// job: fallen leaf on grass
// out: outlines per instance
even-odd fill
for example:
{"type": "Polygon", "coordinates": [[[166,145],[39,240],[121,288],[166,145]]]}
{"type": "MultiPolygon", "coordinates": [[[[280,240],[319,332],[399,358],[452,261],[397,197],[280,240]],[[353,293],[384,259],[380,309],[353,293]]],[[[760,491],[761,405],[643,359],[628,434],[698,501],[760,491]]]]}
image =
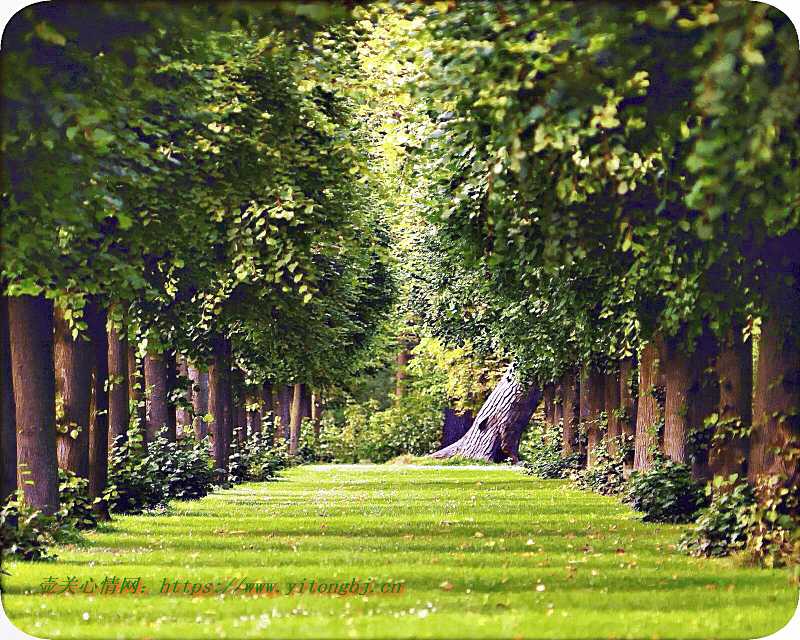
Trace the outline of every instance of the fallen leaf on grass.
{"type": "Polygon", "coordinates": [[[443,582],[439,585],[442,590],[444,590],[448,591],[453,589],[454,588],[452,584],[448,581],[444,581],[446,582],[443,582]]]}

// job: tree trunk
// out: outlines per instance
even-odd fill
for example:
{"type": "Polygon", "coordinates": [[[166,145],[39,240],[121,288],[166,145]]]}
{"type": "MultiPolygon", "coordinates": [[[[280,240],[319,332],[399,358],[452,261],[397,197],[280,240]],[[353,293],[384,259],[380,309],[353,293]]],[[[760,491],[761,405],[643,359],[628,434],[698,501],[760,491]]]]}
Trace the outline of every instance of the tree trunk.
{"type": "MultiPolygon", "coordinates": [[[[57,450],[59,467],[70,471],[82,478],[88,478],[89,470],[89,436],[90,414],[91,373],[93,361],[93,346],[85,335],[73,336],[73,331],[65,315],[65,310],[55,306],[54,313],[55,334],[54,339],[54,355],[57,397],[61,410],[58,420],[57,450]]],[[[88,320],[90,303],[86,303],[84,321],[88,320]]]]}
{"type": "Polygon", "coordinates": [[[163,354],[151,351],[144,358],[145,395],[146,399],[147,417],[146,440],[151,443],[163,430],[168,440],[174,441],[174,431],[171,438],[168,432],[169,428],[169,410],[167,400],[167,363],[163,354]]]}
{"type": "MultiPolygon", "coordinates": [[[[107,310],[97,305],[93,305],[92,311],[87,318],[88,332],[93,349],[93,387],[94,409],[89,434],[89,495],[91,499],[102,498],[107,486],[108,478],[109,430],[109,394],[107,385],[109,374],[109,348],[107,328],[107,310]]],[[[100,520],[110,520],[108,507],[105,501],[101,500],[93,503],[92,509],[100,520]]]]}
{"type": "Polygon", "coordinates": [[[443,438],[439,447],[444,448],[460,440],[469,430],[473,423],[473,418],[469,410],[460,413],[449,407],[444,410],[443,438]]]}
{"type": "Polygon", "coordinates": [[[195,415],[194,420],[194,430],[197,438],[202,440],[208,433],[208,424],[204,419],[205,415],[209,412],[209,404],[208,399],[209,387],[208,374],[200,371],[195,365],[191,364],[188,367],[188,375],[192,385],[192,395],[191,393],[193,411],[195,415]]]}
{"type": "Polygon", "coordinates": [[[294,385],[294,393],[291,408],[290,424],[289,445],[289,451],[290,455],[295,455],[297,451],[299,442],[300,430],[302,418],[302,386],[299,382],[294,385]]]}
{"type": "Polygon", "coordinates": [[[690,390],[695,383],[695,377],[690,356],[682,345],[682,337],[675,337],[666,341],[666,348],[663,360],[663,370],[665,378],[665,390],[664,443],[664,452],[669,459],[686,464],[688,460],[687,451],[687,436],[690,432],[690,390]]]}
{"type": "Polygon", "coordinates": [[[553,424],[554,409],[555,387],[555,383],[549,383],[543,386],[543,400],[544,426],[545,433],[553,424]]]}
{"type": "Polygon", "coordinates": [[[580,396],[578,379],[574,372],[567,372],[562,377],[563,411],[562,454],[566,456],[578,451],[578,430],[580,411],[580,404],[579,400],[580,396]]]}
{"type": "MultiPolygon", "coordinates": [[[[563,420],[563,393],[562,378],[556,384],[554,391],[553,425],[557,429],[563,420]]],[[[546,437],[544,441],[548,441],[546,437]]]]}
{"type": "Polygon", "coordinates": [[[727,478],[733,474],[737,474],[739,479],[747,478],[748,462],[749,438],[745,431],[752,426],[752,341],[743,341],[743,324],[736,324],[721,343],[716,365],[716,369],[719,380],[718,420],[709,454],[709,466],[713,475],[727,478]]]}
{"type": "Polygon", "coordinates": [[[144,361],[137,361],[136,352],[136,346],[128,339],[127,355],[128,365],[128,392],[132,410],[138,424],[138,428],[146,437],[146,403],[144,399],[145,386],[144,379],[144,361]]]}
{"type": "Polygon", "coordinates": [[[658,392],[657,388],[658,376],[659,344],[655,339],[643,347],[639,364],[639,388],[635,437],[634,470],[643,471],[652,468],[652,448],[658,447],[659,441],[658,427],[662,417],[662,413],[656,396],[658,392]]]}
{"type": "Polygon", "coordinates": [[[119,436],[122,443],[126,439],[130,420],[129,389],[129,374],[127,352],[127,340],[119,336],[113,325],[108,332],[108,369],[109,379],[113,382],[110,386],[108,395],[109,399],[109,444],[111,447],[119,436]]]}
{"type": "MultiPolygon", "coordinates": [[[[181,407],[176,407],[176,420],[177,426],[184,435],[192,430],[192,417],[191,413],[188,409],[181,407]]],[[[185,357],[180,357],[177,361],[177,374],[183,384],[188,377],[188,365],[185,357]]],[[[192,400],[192,385],[190,384],[184,395],[187,404],[191,406],[192,400]]]]}
{"type": "Polygon", "coordinates": [[[271,382],[265,381],[259,390],[260,398],[260,406],[262,430],[266,430],[270,447],[274,445],[275,441],[274,414],[274,407],[272,387],[271,382]]]}
{"type": "Polygon", "coordinates": [[[163,355],[166,368],[166,389],[167,411],[167,439],[171,442],[177,441],[177,408],[175,404],[171,399],[173,393],[177,385],[177,366],[175,354],[171,351],[167,351],[163,355]]]}
{"type": "Polygon", "coordinates": [[[638,379],[635,358],[631,356],[620,360],[619,379],[619,389],[620,409],[624,412],[624,417],[620,422],[620,429],[622,434],[628,436],[635,436],[636,431],[637,413],[637,398],[631,390],[631,385],[638,379]]]}
{"type": "Polygon", "coordinates": [[[256,394],[251,388],[246,391],[246,402],[248,406],[247,411],[247,426],[248,432],[250,435],[261,432],[261,423],[260,398],[256,398],[256,394]]]}
{"type": "Polygon", "coordinates": [[[36,296],[24,295],[9,298],[8,305],[13,384],[17,427],[17,486],[22,489],[24,502],[51,516],[59,506],[59,487],[56,443],[54,346],[53,341],[53,303],[42,295],[36,296]]]}
{"type": "Polygon", "coordinates": [[[609,453],[613,454],[616,453],[618,440],[622,433],[621,422],[619,419],[620,397],[620,390],[619,371],[616,365],[613,370],[605,374],[604,379],[604,408],[607,418],[607,445],[609,453]]]}
{"type": "Polygon", "coordinates": [[[322,401],[320,392],[318,391],[312,395],[312,412],[311,416],[314,434],[315,447],[319,447],[321,427],[322,409],[322,401]]]}
{"type": "Polygon", "coordinates": [[[748,478],[752,483],[764,474],[783,475],[779,485],[796,491],[800,481],[797,452],[800,448],[800,346],[791,331],[796,330],[798,319],[798,297],[795,291],[795,296],[787,295],[785,299],[772,302],[772,316],[763,323],[760,340],[753,409],[753,428],[751,440],[748,478]]]}
{"type": "Polygon", "coordinates": [[[512,363],[507,369],[503,377],[485,402],[468,432],[458,441],[430,455],[435,458],[446,458],[458,455],[465,457],[499,462],[508,457],[518,464],[518,447],[520,439],[542,397],[542,393],[533,385],[524,385],[514,379],[514,367],[512,363]]]}
{"type": "Polygon", "coordinates": [[[280,418],[280,423],[279,432],[283,440],[289,439],[290,432],[292,393],[292,387],[288,385],[283,385],[280,390],[279,404],[280,418]]]}
{"type": "Polygon", "coordinates": [[[600,415],[604,407],[604,377],[595,364],[584,363],[580,385],[580,415],[581,423],[587,434],[587,468],[596,465],[596,453],[595,448],[602,443],[602,432],[600,426],[600,415]]]}
{"type": "Polygon", "coordinates": [[[719,340],[706,325],[697,342],[691,361],[691,365],[695,382],[690,390],[688,432],[693,435],[690,444],[689,455],[692,460],[692,477],[710,479],[713,475],[709,465],[709,450],[714,428],[706,426],[706,419],[717,411],[719,402],[719,385],[716,370],[716,362],[719,340]]]}
{"type": "Polygon", "coordinates": [[[232,429],[230,404],[231,400],[231,379],[229,349],[227,340],[221,338],[212,356],[212,362],[208,372],[209,389],[208,398],[208,408],[213,417],[210,427],[213,439],[212,452],[219,479],[223,482],[227,476],[230,447],[232,440],[232,429]]]}
{"type": "Polygon", "coordinates": [[[4,294],[0,299],[0,467],[2,474],[0,478],[0,502],[4,501],[12,493],[17,490],[17,447],[16,424],[16,411],[12,378],[12,370],[9,327],[8,322],[8,299],[4,294]]]}

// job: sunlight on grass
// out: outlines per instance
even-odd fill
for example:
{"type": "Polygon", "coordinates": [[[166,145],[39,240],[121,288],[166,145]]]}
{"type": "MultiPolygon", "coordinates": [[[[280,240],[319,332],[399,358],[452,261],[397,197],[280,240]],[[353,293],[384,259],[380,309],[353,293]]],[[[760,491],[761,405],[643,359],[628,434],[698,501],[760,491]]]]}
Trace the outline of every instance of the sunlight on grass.
{"type": "Polygon", "coordinates": [[[754,569],[734,559],[691,560],[674,549],[681,526],[643,524],[614,499],[571,490],[561,481],[537,481],[509,467],[421,467],[410,465],[318,465],[293,469],[277,482],[241,485],[195,502],[176,503],[164,516],[119,517],[99,531],[88,533],[83,544],[59,547],[55,563],[6,563],[2,605],[15,625],[34,636],[78,638],[276,637],[281,638],[542,637],[674,637],[677,629],[686,638],[761,637],[784,627],[797,607],[798,594],[786,571],[754,569]],[[147,593],[111,596],[81,593],[80,586],[113,578],[139,578],[147,593]],[[62,588],[74,577],[77,594],[42,595],[41,584],[52,578],[62,588]],[[318,587],[355,589],[359,591],[345,596],[318,593],[318,587]],[[195,585],[209,585],[216,593],[187,595],[195,585]],[[380,594],[383,585],[402,590],[402,594],[380,594]],[[270,591],[256,583],[274,585],[270,591]]]}

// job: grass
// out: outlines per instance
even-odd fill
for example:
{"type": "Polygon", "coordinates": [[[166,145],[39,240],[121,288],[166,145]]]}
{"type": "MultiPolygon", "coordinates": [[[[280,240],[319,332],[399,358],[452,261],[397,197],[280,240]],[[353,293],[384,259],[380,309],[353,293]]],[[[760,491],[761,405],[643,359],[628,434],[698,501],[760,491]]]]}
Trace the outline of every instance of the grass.
{"type": "Polygon", "coordinates": [[[175,503],[167,515],[119,517],[99,531],[89,533],[82,544],[57,548],[58,560],[52,563],[5,563],[3,605],[9,618],[21,629],[35,636],[53,638],[206,638],[210,637],[341,638],[507,637],[590,638],[608,637],[757,638],[777,631],[787,623],[798,605],[798,590],[789,584],[786,571],[750,568],[735,559],[690,559],[674,549],[681,527],[640,523],[628,508],[609,498],[569,489],[563,482],[534,480],[511,468],[419,467],[408,465],[323,465],[294,468],[278,482],[237,486],[197,502],[175,503]],[[70,577],[98,582],[111,577],[139,577],[149,591],[142,595],[41,595],[40,584],[52,577],[63,586],[70,577]],[[403,594],[329,595],[309,592],[310,584],[353,582],[403,585],[403,594]],[[227,594],[193,595],[159,593],[164,582],[212,583],[217,591],[234,581],[227,594]],[[277,583],[280,595],[257,595],[231,591],[247,576],[247,582],[277,583]],[[306,580],[306,593],[287,595],[288,585],[306,580]]]}

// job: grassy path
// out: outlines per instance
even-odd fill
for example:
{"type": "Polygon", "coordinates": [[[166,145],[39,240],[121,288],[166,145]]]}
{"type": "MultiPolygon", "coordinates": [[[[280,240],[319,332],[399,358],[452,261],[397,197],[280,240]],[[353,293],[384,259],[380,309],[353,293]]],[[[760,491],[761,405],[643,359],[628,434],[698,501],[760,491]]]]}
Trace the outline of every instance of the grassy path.
{"type": "Polygon", "coordinates": [[[560,481],[536,481],[510,468],[350,466],[314,466],[292,469],[277,483],[244,485],[193,503],[177,503],[166,516],[120,517],[101,531],[87,534],[85,544],[59,548],[56,563],[7,563],[3,584],[3,605],[10,620],[36,637],[101,638],[188,638],[227,637],[326,638],[475,637],[576,638],[659,637],[663,638],[760,637],[783,628],[798,606],[797,588],[789,585],[786,572],[745,568],[734,559],[693,560],[673,548],[681,527],[642,524],[616,500],[567,489],[560,481]],[[136,578],[147,593],[115,595],[82,594],[83,583],[112,586],[113,579],[136,578]],[[345,596],[318,593],[319,586],[333,583],[359,589],[359,593],[345,596]],[[76,594],[42,595],[41,584],[52,578],[58,592],[73,583],[76,594]],[[255,583],[274,583],[273,595],[253,593],[255,583]]]}

